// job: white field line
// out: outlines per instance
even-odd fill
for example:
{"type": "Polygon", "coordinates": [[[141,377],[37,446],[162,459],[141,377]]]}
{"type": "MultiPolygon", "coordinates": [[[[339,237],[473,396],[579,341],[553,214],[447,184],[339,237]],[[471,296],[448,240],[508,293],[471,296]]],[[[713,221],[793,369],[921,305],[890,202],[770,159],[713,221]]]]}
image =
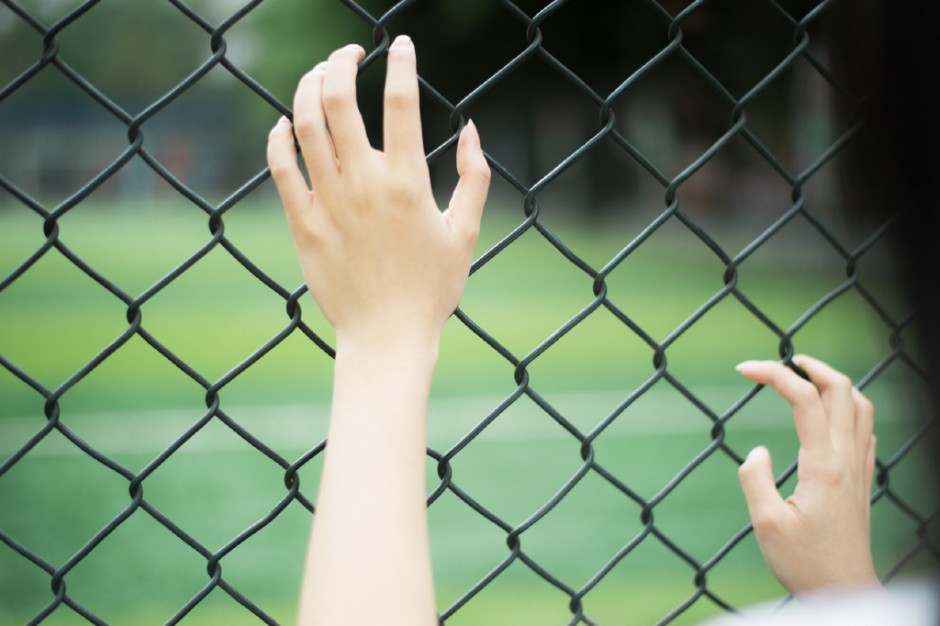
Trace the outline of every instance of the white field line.
{"type": "MultiPolygon", "coordinates": [[[[205,415],[197,408],[126,412],[64,413],[61,420],[81,437],[106,454],[157,454],[205,415]]],[[[252,407],[226,407],[223,403],[222,409],[247,431],[278,452],[301,452],[317,444],[325,436],[329,410],[328,404],[252,407]]],[[[666,392],[653,388],[605,429],[602,437],[661,436],[700,434],[707,438],[711,428],[711,421],[689,402],[672,391],[666,392]]],[[[429,445],[439,450],[449,448],[499,405],[506,397],[494,395],[475,395],[463,397],[432,398],[429,408],[429,445]]],[[[522,396],[477,436],[480,441],[501,442],[551,440],[561,440],[572,437],[540,408],[527,398],[522,396]]],[[[551,395],[548,399],[556,409],[585,433],[610,413],[624,398],[621,394],[609,392],[580,392],[551,395]]],[[[180,449],[179,453],[234,452],[247,450],[247,444],[219,423],[210,423],[180,449]]],[[[0,459],[10,456],[43,427],[46,418],[38,415],[0,417],[0,459]]],[[[759,419],[733,419],[728,426],[736,432],[764,430],[785,430],[793,428],[787,407],[780,400],[759,419]]],[[[78,454],[83,452],[54,430],[29,453],[30,457],[78,454]]],[[[736,401],[740,388],[714,388],[696,391],[719,414],[736,401]]]]}

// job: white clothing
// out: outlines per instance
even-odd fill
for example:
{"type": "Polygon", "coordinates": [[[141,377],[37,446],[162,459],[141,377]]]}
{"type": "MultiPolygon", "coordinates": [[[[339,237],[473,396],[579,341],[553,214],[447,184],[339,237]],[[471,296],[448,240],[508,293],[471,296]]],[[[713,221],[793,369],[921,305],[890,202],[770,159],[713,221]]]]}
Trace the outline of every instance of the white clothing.
{"type": "Polygon", "coordinates": [[[938,626],[940,622],[940,601],[938,597],[936,584],[922,583],[905,583],[890,587],[888,592],[858,591],[838,593],[826,593],[794,600],[784,607],[778,609],[780,602],[767,603],[748,608],[738,614],[727,614],[719,618],[707,621],[701,626],[834,626],[838,625],[857,626],[938,626]]]}

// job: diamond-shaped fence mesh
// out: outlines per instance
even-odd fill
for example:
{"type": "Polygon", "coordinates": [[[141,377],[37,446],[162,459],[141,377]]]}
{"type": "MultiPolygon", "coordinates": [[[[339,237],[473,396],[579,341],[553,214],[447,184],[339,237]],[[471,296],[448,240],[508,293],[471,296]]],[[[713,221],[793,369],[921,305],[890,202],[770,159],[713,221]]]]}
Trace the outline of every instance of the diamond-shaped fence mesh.
{"type": "Polygon", "coordinates": [[[292,1],[1,2],[0,38],[6,39],[0,89],[0,261],[0,387],[4,400],[0,415],[0,623],[291,622],[324,443],[332,336],[303,287],[263,160],[264,130],[289,109],[292,81],[339,43],[357,40],[369,50],[361,75],[363,112],[369,122],[383,55],[395,33],[411,33],[418,48],[428,159],[441,192],[448,186],[456,134],[469,116],[477,122],[494,174],[494,187],[466,297],[446,331],[429,424],[429,510],[441,619],[447,623],[685,623],[784,594],[763,567],[736,482],[736,466],[757,442],[772,448],[782,489],[792,488],[796,444],[785,403],[737,378],[731,366],[745,358],[789,358],[797,351],[819,355],[850,374],[878,406],[879,459],[873,509],[873,545],[885,581],[935,565],[937,501],[918,475],[935,423],[918,401],[919,355],[906,344],[913,316],[887,277],[886,224],[843,219],[836,192],[838,160],[863,123],[836,124],[832,109],[851,110],[861,99],[834,76],[819,25],[830,13],[830,2],[590,2],[292,1]]]}

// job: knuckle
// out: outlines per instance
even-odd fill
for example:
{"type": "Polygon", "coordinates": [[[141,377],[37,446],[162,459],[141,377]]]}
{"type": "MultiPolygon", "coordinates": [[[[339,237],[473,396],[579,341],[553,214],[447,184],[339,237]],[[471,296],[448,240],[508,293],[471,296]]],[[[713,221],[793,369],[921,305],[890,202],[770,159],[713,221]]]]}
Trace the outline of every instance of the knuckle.
{"type": "Polygon", "coordinates": [[[819,475],[824,482],[830,487],[837,490],[841,490],[849,480],[845,464],[833,455],[820,462],[818,467],[819,475]]]}
{"type": "Polygon", "coordinates": [[[471,248],[477,243],[480,232],[479,224],[472,223],[463,227],[460,232],[462,239],[467,246],[471,248]]]}
{"type": "Polygon", "coordinates": [[[808,382],[804,382],[795,388],[793,395],[794,399],[794,405],[804,408],[816,407],[820,402],[819,392],[815,386],[808,382]]]}
{"type": "Polygon", "coordinates": [[[402,181],[399,177],[388,181],[387,192],[390,198],[396,203],[410,205],[418,201],[419,195],[414,186],[409,183],[402,181]]]}
{"type": "Polygon", "coordinates": [[[489,183],[492,175],[491,170],[485,158],[481,157],[479,166],[477,171],[477,175],[483,183],[489,183]]]}
{"type": "Polygon", "coordinates": [[[280,121],[270,129],[267,137],[269,154],[272,152],[280,152],[287,148],[292,147],[293,131],[293,126],[291,122],[280,121]]]}
{"type": "Polygon", "coordinates": [[[751,517],[752,525],[759,534],[764,535],[774,535],[779,533],[781,529],[781,522],[778,517],[764,507],[759,507],[751,513],[751,517]]]}
{"type": "Polygon", "coordinates": [[[291,224],[291,230],[297,247],[308,252],[314,250],[322,248],[326,242],[324,236],[313,228],[306,224],[295,222],[291,224]]]}
{"type": "Polygon", "coordinates": [[[369,208],[369,196],[362,184],[352,184],[346,187],[345,195],[349,209],[361,211],[369,208]]]}
{"type": "Polygon", "coordinates": [[[752,458],[746,458],[743,463],[740,464],[738,468],[738,477],[742,487],[746,488],[753,484],[754,484],[754,479],[758,470],[757,465],[752,458]]]}
{"type": "Polygon", "coordinates": [[[322,99],[324,107],[328,109],[335,109],[347,107],[355,101],[350,90],[337,86],[328,86],[324,85],[322,99]]]}
{"type": "Polygon", "coordinates": [[[863,394],[859,391],[856,390],[855,395],[856,404],[863,417],[870,419],[873,417],[875,409],[874,404],[863,394]]]}
{"type": "Polygon", "coordinates": [[[289,165],[280,159],[269,159],[269,169],[272,177],[277,184],[285,182],[289,173],[289,165]]]}
{"type": "Polygon", "coordinates": [[[418,96],[414,90],[403,87],[394,87],[387,90],[385,96],[385,103],[387,108],[399,111],[405,111],[410,110],[416,107],[418,103],[418,96]]]}
{"type": "Polygon", "coordinates": [[[478,155],[477,158],[473,159],[466,173],[477,180],[481,185],[488,185],[491,179],[492,174],[488,163],[483,155],[478,155]]]}
{"type": "Polygon", "coordinates": [[[833,374],[831,384],[837,390],[846,393],[851,393],[851,389],[853,388],[853,384],[850,378],[845,374],[841,372],[837,372],[833,374]]]}
{"type": "Polygon", "coordinates": [[[298,84],[298,90],[300,90],[308,87],[312,84],[322,81],[323,73],[321,68],[315,68],[306,72],[301,78],[298,84]]]}
{"type": "Polygon", "coordinates": [[[295,203],[285,203],[286,215],[289,228],[293,237],[297,243],[312,243],[315,239],[315,231],[311,228],[307,214],[295,203]]]}
{"type": "Polygon", "coordinates": [[[271,176],[275,181],[276,184],[281,184],[282,182],[286,182],[291,173],[291,168],[295,166],[288,160],[278,155],[268,154],[268,165],[271,176]]]}
{"type": "Polygon", "coordinates": [[[295,120],[294,131],[298,138],[303,139],[312,138],[318,136],[321,131],[320,125],[313,120],[304,116],[300,116],[295,120]]]}
{"type": "Polygon", "coordinates": [[[423,182],[429,175],[424,159],[416,155],[399,159],[389,164],[384,184],[387,193],[394,199],[405,202],[416,203],[422,199],[426,193],[430,193],[430,189],[423,182]]]}
{"type": "MultiPolygon", "coordinates": [[[[367,212],[373,208],[376,196],[375,192],[376,182],[366,174],[355,168],[350,168],[343,173],[342,195],[343,203],[349,209],[356,212],[367,212]]],[[[387,201],[387,195],[383,198],[387,201]]]]}

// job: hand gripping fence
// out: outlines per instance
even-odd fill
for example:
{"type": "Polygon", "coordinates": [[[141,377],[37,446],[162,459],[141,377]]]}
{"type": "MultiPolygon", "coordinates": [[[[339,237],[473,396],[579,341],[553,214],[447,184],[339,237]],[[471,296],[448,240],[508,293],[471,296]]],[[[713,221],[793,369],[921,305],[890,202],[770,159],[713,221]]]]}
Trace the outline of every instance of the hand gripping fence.
{"type": "MultiPolygon", "coordinates": [[[[465,515],[476,515],[505,542],[503,555],[477,583],[468,586],[447,606],[441,606],[441,621],[458,623],[462,612],[511,568],[523,568],[566,598],[553,623],[596,624],[590,594],[619,566],[653,543],[673,553],[689,574],[683,599],[658,606],[658,624],[680,620],[694,605],[729,611],[740,609],[721,586],[708,578],[720,563],[734,556],[751,533],[750,525],[724,538],[722,546],[702,561],[657,522],[657,509],[710,459],[722,457],[740,465],[745,451],[733,447],[726,436],[735,429],[735,418],[760,392],[753,388],[720,412],[670,367],[667,356],[671,346],[723,302],[736,302],[778,339],[779,357],[788,362],[797,349],[797,333],[845,294],[852,293],[879,318],[888,348],[856,383],[863,390],[894,365],[921,377],[920,367],[902,340],[913,314],[895,312],[871,287],[858,262],[884,238],[891,222],[874,227],[857,247],[848,247],[816,213],[804,190],[860,132],[858,122],[837,136],[802,171],[794,171],[748,126],[748,108],[797,63],[808,65],[828,87],[851,99],[811,46],[811,29],[831,7],[822,1],[798,18],[778,0],[759,0],[792,35],[791,49],[742,95],[736,97],[685,44],[685,29],[711,3],[697,0],[675,11],[676,2],[637,0],[661,24],[662,45],[631,73],[609,70],[619,83],[603,94],[552,53],[552,41],[543,31],[571,1],[555,0],[530,13],[509,0],[497,0],[498,11],[521,25],[526,38],[520,52],[454,103],[428,79],[419,79],[424,98],[449,113],[450,137],[427,153],[430,164],[451,151],[469,109],[496,93],[527,63],[537,62],[548,68],[597,114],[590,136],[531,185],[511,166],[488,154],[495,177],[506,183],[521,207],[516,225],[472,265],[474,274],[525,237],[538,236],[575,268],[592,289],[590,302],[527,353],[516,353],[462,309],[454,313],[459,322],[509,366],[514,388],[494,409],[480,413],[474,426],[446,450],[427,449],[439,477],[427,500],[432,509],[445,494],[465,504],[465,515]],[[455,461],[519,401],[527,399],[563,430],[581,459],[578,468],[555,489],[555,494],[519,523],[497,515],[468,485],[455,461]],[[663,208],[603,266],[593,265],[547,225],[542,201],[550,186],[602,144],[612,145],[662,191],[663,208]],[[606,311],[648,347],[653,366],[646,380],[632,390],[594,427],[585,433],[532,376],[532,364],[592,315],[606,311]],[[721,262],[721,287],[661,340],[644,328],[609,289],[609,277],[666,225],[681,227],[721,262]],[[676,175],[667,175],[633,142],[616,115],[618,103],[666,64],[676,62],[692,72],[732,112],[725,128],[676,175]],[[790,190],[790,206],[737,253],[727,251],[679,202],[685,184],[734,141],[747,146],[790,190]],[[707,443],[650,497],[631,486],[635,477],[615,471],[600,460],[595,444],[656,384],[668,386],[696,408],[707,443]],[[585,479],[602,480],[637,508],[640,528],[587,580],[578,582],[526,550],[525,534],[549,517],[585,479]],[[845,263],[845,280],[818,299],[787,327],[780,327],[739,284],[739,267],[797,220],[809,225],[845,263]]],[[[127,146],[85,184],[55,207],[45,206],[5,171],[0,171],[8,211],[31,211],[41,217],[44,242],[0,280],[0,295],[28,275],[45,256],[60,255],[93,280],[126,314],[126,330],[57,386],[48,387],[0,351],[0,363],[16,380],[44,398],[44,419],[36,414],[34,431],[0,463],[0,489],[54,430],[77,450],[128,483],[125,506],[64,561],[44,556],[45,548],[0,526],[5,562],[28,568],[46,584],[42,607],[26,619],[31,623],[59,619],[107,623],[69,582],[71,573],[117,530],[142,515],[166,529],[204,563],[206,578],[202,588],[161,620],[174,624],[193,614],[210,594],[227,594],[244,615],[272,625],[277,622],[262,600],[226,576],[224,562],[257,534],[300,505],[312,513],[311,484],[301,489],[300,470],[325,450],[322,440],[296,459],[285,458],[223,408],[224,389],[292,335],[300,334],[332,358],[333,348],[304,320],[299,301],[307,289],[282,286],[227,237],[224,217],[270,178],[267,170],[256,173],[220,203],[212,204],[168,168],[146,142],[147,125],[214,69],[222,68],[271,108],[271,120],[291,109],[230,59],[226,34],[269,0],[251,0],[215,26],[181,0],[165,1],[205,34],[208,51],[201,65],[166,93],[133,114],[69,65],[69,51],[59,37],[91,14],[108,13],[110,4],[99,0],[80,2],[52,25],[43,23],[25,1],[1,0],[3,17],[35,32],[36,60],[0,89],[0,117],[10,96],[46,72],[58,72],[127,129],[127,146]],[[191,256],[138,295],[126,292],[63,242],[61,221],[134,160],[142,162],[208,219],[210,238],[191,256]],[[199,418],[138,472],[90,445],[71,425],[65,403],[71,391],[136,336],[205,391],[205,406],[199,418]],[[287,318],[282,329],[222,377],[214,381],[182,358],[145,327],[142,315],[149,301],[214,251],[223,251],[284,302],[287,318]],[[224,426],[283,472],[283,488],[269,512],[217,549],[210,548],[147,498],[148,479],[209,424],[224,426]]],[[[919,557],[940,558],[935,538],[937,512],[893,487],[891,474],[910,463],[911,451],[931,433],[935,419],[910,431],[896,448],[879,452],[874,510],[891,508],[914,528],[884,576],[888,581],[919,557]]],[[[363,63],[364,70],[386,53],[399,21],[437,1],[399,1],[379,15],[350,0],[334,3],[372,30],[373,46],[363,63]]],[[[796,472],[795,460],[777,478],[780,486],[796,472]]],[[[630,623],[630,599],[624,600],[622,623],[630,623]]],[[[0,335],[15,331],[4,322],[0,335]]],[[[814,345],[801,345],[799,350],[812,353],[814,345]]],[[[0,597],[0,607],[15,599],[0,597]]]]}

